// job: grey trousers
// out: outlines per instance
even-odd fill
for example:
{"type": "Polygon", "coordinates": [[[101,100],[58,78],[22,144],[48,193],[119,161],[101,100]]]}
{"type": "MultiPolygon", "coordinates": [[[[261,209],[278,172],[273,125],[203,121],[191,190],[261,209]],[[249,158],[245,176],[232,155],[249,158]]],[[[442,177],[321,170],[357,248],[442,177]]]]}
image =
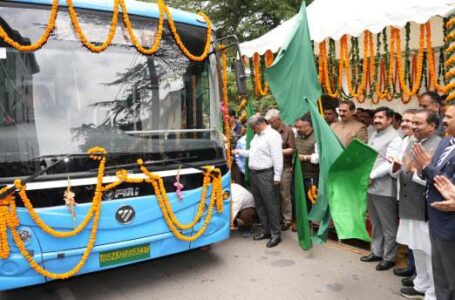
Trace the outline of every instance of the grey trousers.
{"type": "Polygon", "coordinates": [[[455,300],[455,241],[448,241],[439,239],[433,236],[430,230],[430,235],[432,250],[432,259],[433,273],[436,296],[438,300],[455,300]]]}
{"type": "Polygon", "coordinates": [[[251,188],[255,203],[258,216],[263,226],[265,234],[270,234],[273,238],[277,238],[281,236],[280,217],[280,204],[279,187],[275,187],[273,177],[274,175],[273,170],[256,173],[251,171],[251,188]]]}
{"type": "Polygon", "coordinates": [[[285,223],[292,224],[292,213],[291,186],[293,177],[292,176],[292,168],[290,167],[288,168],[284,168],[282,174],[280,186],[281,206],[282,221],[285,223]]]}
{"type": "Polygon", "coordinates": [[[368,194],[368,211],[372,228],[372,239],[371,246],[373,254],[377,256],[383,257],[384,260],[391,261],[395,261],[397,250],[397,245],[396,240],[398,225],[397,219],[398,215],[398,207],[396,197],[391,197],[368,194]]]}

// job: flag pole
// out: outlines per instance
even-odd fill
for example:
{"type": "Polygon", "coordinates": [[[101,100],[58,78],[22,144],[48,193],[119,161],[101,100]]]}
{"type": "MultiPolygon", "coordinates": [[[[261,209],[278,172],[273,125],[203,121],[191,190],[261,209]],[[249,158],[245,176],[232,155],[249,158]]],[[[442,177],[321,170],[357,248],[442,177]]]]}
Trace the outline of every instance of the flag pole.
{"type": "Polygon", "coordinates": [[[320,97],[317,102],[318,102],[318,105],[319,111],[322,117],[324,117],[324,115],[322,103],[322,99],[320,97]]]}

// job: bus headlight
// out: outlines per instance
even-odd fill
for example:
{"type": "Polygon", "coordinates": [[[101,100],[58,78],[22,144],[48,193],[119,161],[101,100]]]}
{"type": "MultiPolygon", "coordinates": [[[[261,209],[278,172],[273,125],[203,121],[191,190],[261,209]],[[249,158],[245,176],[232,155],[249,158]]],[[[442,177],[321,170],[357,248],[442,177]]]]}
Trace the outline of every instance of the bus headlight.
{"type": "Polygon", "coordinates": [[[27,229],[21,229],[18,233],[20,238],[26,247],[31,242],[32,238],[32,232],[27,229]]]}
{"type": "Polygon", "coordinates": [[[225,201],[229,199],[231,195],[231,192],[228,190],[224,190],[222,196],[223,194],[223,200],[225,201]]]}

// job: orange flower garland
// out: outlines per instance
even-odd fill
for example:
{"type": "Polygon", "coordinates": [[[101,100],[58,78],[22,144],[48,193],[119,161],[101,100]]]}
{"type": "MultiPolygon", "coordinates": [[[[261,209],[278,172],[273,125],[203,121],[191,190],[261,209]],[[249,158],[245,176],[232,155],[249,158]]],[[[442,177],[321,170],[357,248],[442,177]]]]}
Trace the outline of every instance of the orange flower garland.
{"type": "Polygon", "coordinates": [[[231,150],[230,139],[231,133],[228,114],[229,108],[228,85],[227,62],[227,56],[225,48],[222,44],[220,48],[221,52],[221,57],[222,79],[222,86],[224,106],[223,117],[225,132],[226,141],[226,145],[227,149],[226,148],[227,163],[230,169],[231,167],[231,150]]]}
{"type": "MultiPolygon", "coordinates": [[[[147,180],[132,178],[128,178],[128,174],[126,170],[121,170],[117,172],[118,181],[103,187],[102,183],[103,179],[106,160],[106,151],[100,147],[93,147],[88,152],[91,159],[100,161],[97,179],[97,183],[91,209],[82,223],[75,230],[68,232],[59,232],[54,230],[42,222],[38,215],[34,210],[25,192],[26,188],[19,180],[15,180],[15,185],[19,190],[19,194],[24,202],[26,207],[35,223],[46,232],[57,237],[67,237],[72,236],[81,231],[87,225],[85,220],[90,220],[94,214],[94,218],[89,241],[80,261],[69,271],[64,273],[57,273],[51,272],[45,269],[34,260],[33,256],[29,253],[20,237],[16,228],[19,226],[19,220],[16,213],[16,207],[13,195],[0,199],[0,258],[7,259],[10,251],[8,241],[7,232],[7,228],[10,228],[13,239],[21,253],[36,272],[46,277],[54,279],[65,279],[77,274],[85,264],[95,244],[99,221],[101,213],[101,205],[103,192],[113,188],[124,182],[135,183],[147,182],[153,185],[158,202],[167,224],[176,237],[182,240],[190,242],[195,240],[201,236],[205,231],[210,221],[215,205],[218,212],[223,212],[222,180],[221,171],[217,169],[206,167],[204,173],[204,177],[201,198],[196,216],[190,224],[180,224],[172,211],[167,195],[162,178],[149,172],[144,166],[142,160],[137,160],[141,170],[148,178],[147,180]],[[184,230],[193,228],[196,223],[199,222],[204,212],[207,189],[212,179],[212,192],[208,209],[207,215],[202,226],[197,233],[191,236],[186,236],[179,232],[177,228],[184,230]]],[[[4,192],[8,187],[0,189],[0,193],[4,192]]]]}
{"type": "Polygon", "coordinates": [[[55,27],[55,23],[57,16],[58,12],[59,0],[53,0],[50,14],[49,18],[48,23],[45,30],[39,39],[34,43],[30,45],[22,45],[10,38],[1,25],[0,28],[0,37],[8,44],[17,50],[26,52],[30,51],[34,51],[42,47],[47,41],[49,37],[50,33],[52,33],[55,27]]]}
{"type": "Polygon", "coordinates": [[[151,48],[149,49],[144,48],[140,43],[136,35],[133,30],[129,17],[126,5],[124,0],[120,0],[120,5],[122,9],[123,15],[123,20],[133,44],[139,52],[145,55],[152,55],[156,53],[159,49],[162,37],[164,24],[164,11],[163,7],[165,6],[162,0],[158,0],[157,5],[158,3],[159,13],[158,26],[155,37],[154,41],[151,48]]]}
{"type": "MultiPolygon", "coordinates": [[[[158,26],[154,42],[151,48],[147,49],[142,46],[134,33],[129,17],[125,0],[114,0],[113,13],[109,33],[106,39],[102,44],[98,46],[90,42],[82,30],[72,0],[68,0],[68,8],[71,20],[76,33],[83,45],[93,52],[98,53],[106,50],[111,43],[115,35],[118,22],[119,6],[122,8],[123,20],[133,44],[140,53],[147,55],[151,55],[157,52],[162,38],[164,23],[164,15],[166,14],[170,30],[177,45],[187,58],[193,61],[202,61],[206,59],[210,50],[212,37],[212,24],[209,18],[204,13],[197,13],[203,17],[207,25],[206,43],[203,52],[199,55],[195,55],[190,52],[183,43],[178,33],[170,11],[162,0],[158,0],[159,15],[158,26]]],[[[11,39],[0,25],[0,36],[7,44],[20,51],[34,51],[40,49],[47,41],[54,29],[58,11],[59,1],[53,0],[49,20],[46,29],[38,41],[31,45],[22,45],[11,39]]]]}
{"type": "Polygon", "coordinates": [[[427,54],[428,64],[429,74],[429,78],[431,83],[435,89],[435,90],[439,92],[444,93],[445,89],[445,87],[440,85],[438,82],[435,67],[434,54],[432,46],[431,33],[431,25],[428,21],[425,25],[426,32],[427,54]]]}
{"type": "Polygon", "coordinates": [[[417,93],[420,89],[422,78],[423,59],[424,51],[425,25],[420,25],[420,35],[419,50],[417,60],[416,73],[416,77],[411,90],[406,84],[404,71],[403,62],[401,54],[401,48],[400,33],[399,29],[392,28],[392,36],[394,40],[396,40],[395,44],[396,50],[397,64],[401,89],[405,96],[411,97],[417,93]]]}
{"type": "MultiPolygon", "coordinates": [[[[373,104],[377,104],[381,98],[390,101],[394,98],[391,93],[397,85],[397,80],[402,92],[402,100],[404,104],[410,103],[411,97],[417,94],[420,89],[422,81],[423,59],[425,48],[425,39],[429,60],[429,76],[431,83],[437,91],[443,92],[446,88],[438,84],[435,67],[434,56],[431,40],[431,33],[430,22],[420,26],[420,37],[418,54],[414,66],[416,75],[411,88],[406,85],[403,63],[403,59],[401,53],[401,41],[399,29],[391,28],[390,47],[390,60],[387,68],[383,60],[379,60],[378,75],[375,71],[374,48],[373,34],[369,32],[364,32],[364,44],[361,81],[355,86],[358,86],[357,91],[354,88],[351,79],[352,77],[350,65],[348,44],[346,35],[340,39],[340,58],[338,64],[338,87],[332,88],[329,78],[326,42],[322,41],[319,45],[319,62],[318,73],[320,82],[328,95],[335,98],[339,96],[339,90],[342,86],[344,71],[346,73],[348,96],[355,98],[361,103],[366,99],[362,96],[369,86],[373,86],[377,99],[372,99],[373,104]]],[[[446,60],[446,66],[451,65],[455,65],[455,56],[446,60]]],[[[455,52],[455,42],[449,46],[448,51],[455,52]]],[[[448,70],[449,76],[455,75],[455,67],[452,71],[448,70]]],[[[452,35],[455,41],[455,30],[452,35]]],[[[455,21],[447,24],[455,24],[455,21]]],[[[455,89],[455,82],[453,86],[455,89]]]]}
{"type": "Polygon", "coordinates": [[[454,100],[455,100],[455,15],[452,15],[449,20],[445,24],[447,31],[446,41],[448,46],[445,51],[446,57],[445,67],[446,65],[446,72],[445,77],[448,83],[445,88],[445,92],[447,95],[446,104],[454,100]]]}
{"type": "Polygon", "coordinates": [[[320,72],[319,74],[320,78],[322,78],[321,82],[325,87],[326,91],[329,96],[333,98],[337,98],[338,96],[338,87],[334,90],[332,89],[329,78],[327,51],[326,46],[326,42],[324,39],[319,45],[320,52],[319,55],[319,68],[320,72]]]}
{"type": "Polygon", "coordinates": [[[93,52],[97,53],[106,50],[111,43],[115,35],[117,27],[118,20],[119,4],[119,0],[114,0],[114,4],[113,11],[112,20],[108,36],[104,42],[101,45],[97,46],[89,41],[85,34],[83,33],[80,25],[78,21],[78,17],[73,4],[73,0],[67,0],[69,14],[74,28],[76,33],[81,41],[83,45],[93,52]]]}
{"type": "Polygon", "coordinates": [[[366,87],[367,77],[368,65],[374,63],[374,57],[368,55],[368,50],[370,46],[370,39],[373,40],[372,33],[365,31],[364,36],[364,43],[363,56],[361,81],[356,92],[352,86],[351,77],[352,76],[351,71],[350,63],[348,55],[349,55],[347,40],[347,35],[343,36],[340,42],[341,49],[340,52],[340,60],[343,60],[343,64],[346,70],[347,84],[350,97],[360,98],[364,93],[366,87]]]}
{"type": "MultiPolygon", "coordinates": [[[[7,195],[4,199],[0,200],[0,259],[7,259],[10,253],[10,249],[8,241],[7,230],[8,227],[17,227],[18,225],[15,206],[15,199],[13,195],[7,195]]],[[[0,188],[0,193],[5,192],[8,188],[7,186],[1,189],[0,188]]]]}
{"type": "MultiPolygon", "coordinates": [[[[204,49],[202,54],[198,56],[191,54],[189,50],[186,48],[177,32],[172,16],[169,10],[162,0],[158,0],[160,7],[160,14],[163,9],[166,14],[168,19],[168,23],[177,45],[181,50],[190,60],[199,62],[204,60],[208,55],[211,46],[212,30],[212,25],[210,20],[203,12],[197,13],[203,17],[207,25],[206,42],[204,49]]],[[[120,0],[123,1],[125,0],[120,0]]]]}
{"type": "MultiPolygon", "coordinates": [[[[265,80],[264,83],[264,87],[262,87],[261,78],[262,78],[260,68],[260,55],[256,52],[253,56],[254,77],[255,85],[255,90],[256,96],[262,96],[262,97],[266,96],[269,92],[269,88],[268,84],[265,80]]],[[[267,50],[264,56],[265,56],[265,63],[266,67],[270,67],[273,63],[273,54],[271,50],[267,50]]]]}
{"type": "MultiPolygon", "coordinates": [[[[14,208],[14,213],[9,214],[16,216],[14,221],[10,216],[9,226],[14,240],[20,252],[26,259],[34,270],[43,276],[54,279],[65,279],[75,275],[85,264],[95,243],[101,210],[102,192],[102,183],[106,159],[104,155],[105,150],[99,147],[96,147],[89,150],[90,157],[96,160],[100,160],[100,162],[95,193],[91,210],[93,210],[95,215],[90,235],[89,241],[80,261],[70,271],[60,274],[48,271],[36,262],[27,250],[16,229],[19,224],[15,211],[15,205],[10,207],[12,211],[14,208]]],[[[30,214],[33,220],[45,231],[50,228],[41,221],[35,211],[34,214],[30,214]]],[[[20,195],[22,200],[25,193],[25,186],[21,185],[20,181],[16,179],[15,184],[20,191],[20,195]]],[[[69,236],[74,235],[73,232],[69,232],[63,233],[54,231],[52,228],[49,232],[53,235],[59,237],[65,237],[64,235],[69,233],[69,236]]],[[[27,208],[29,212],[31,211],[27,208]]]]}

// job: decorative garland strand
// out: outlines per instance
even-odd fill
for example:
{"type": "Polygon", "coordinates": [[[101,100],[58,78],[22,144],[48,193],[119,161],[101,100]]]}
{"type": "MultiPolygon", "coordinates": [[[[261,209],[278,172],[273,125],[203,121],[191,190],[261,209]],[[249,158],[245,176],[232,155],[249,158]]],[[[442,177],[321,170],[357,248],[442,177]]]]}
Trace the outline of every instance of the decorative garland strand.
{"type": "Polygon", "coordinates": [[[90,42],[86,36],[83,32],[79,22],[77,14],[74,7],[73,0],[67,0],[68,9],[71,20],[76,33],[83,45],[91,51],[97,53],[101,52],[107,49],[107,48],[111,43],[115,35],[117,27],[118,22],[119,6],[119,0],[114,0],[114,4],[111,24],[108,35],[106,39],[102,44],[98,46],[90,42]]]}
{"type": "Polygon", "coordinates": [[[231,147],[230,143],[231,131],[229,122],[229,118],[228,114],[229,110],[228,84],[227,63],[227,55],[225,47],[222,45],[220,46],[221,54],[222,82],[224,106],[223,117],[227,148],[226,150],[227,162],[230,169],[231,167],[231,147]]]}
{"type": "Polygon", "coordinates": [[[445,54],[446,52],[446,60],[445,65],[446,69],[446,73],[445,75],[447,83],[445,91],[447,95],[446,101],[449,103],[455,99],[455,14],[452,14],[448,19],[445,25],[447,34],[446,37],[447,48],[445,54]]]}
{"type": "Polygon", "coordinates": [[[41,48],[47,41],[50,35],[53,31],[55,27],[55,23],[57,16],[58,12],[59,0],[53,0],[50,14],[47,25],[45,30],[39,39],[34,43],[30,45],[22,45],[15,41],[11,38],[9,36],[5,31],[1,25],[0,28],[0,37],[8,44],[18,50],[26,52],[34,51],[41,48]]]}
{"type": "MultiPolygon", "coordinates": [[[[102,44],[98,46],[90,42],[87,37],[83,32],[72,0],[68,0],[67,3],[70,16],[74,29],[82,44],[91,51],[97,53],[105,51],[112,42],[115,35],[118,23],[119,5],[122,10],[124,23],[133,44],[140,53],[147,55],[152,55],[158,51],[161,42],[164,25],[164,15],[166,15],[170,30],[176,43],[185,56],[192,61],[202,61],[206,59],[210,50],[212,35],[212,24],[209,18],[204,14],[200,12],[199,15],[203,17],[207,25],[206,42],[203,51],[200,55],[194,55],[187,49],[178,33],[171,14],[168,8],[162,0],[157,1],[159,12],[158,28],[156,34],[152,47],[148,49],[142,46],[134,32],[129,17],[125,0],[114,0],[114,4],[112,18],[109,33],[106,39],[102,44]]],[[[12,47],[20,51],[35,51],[41,48],[47,41],[55,28],[55,23],[57,16],[59,4],[59,0],[53,0],[49,19],[45,30],[37,42],[30,45],[22,45],[15,41],[6,33],[4,29],[0,26],[0,37],[8,44],[12,47]]]]}
{"type": "Polygon", "coordinates": [[[334,90],[332,87],[331,81],[329,75],[329,71],[326,46],[326,42],[324,39],[319,45],[319,75],[321,79],[321,83],[324,85],[326,92],[329,96],[333,98],[337,98],[338,96],[338,87],[334,90]]]}
{"type": "Polygon", "coordinates": [[[420,25],[420,36],[419,49],[417,59],[416,73],[417,75],[416,79],[414,80],[412,88],[407,87],[404,71],[403,61],[402,58],[401,51],[400,30],[396,28],[392,28],[392,38],[397,41],[394,42],[396,49],[397,64],[401,89],[405,96],[409,97],[409,98],[416,94],[420,89],[422,78],[423,59],[424,51],[425,25],[420,25]]]}
{"type": "MultiPolygon", "coordinates": [[[[46,277],[54,279],[65,279],[77,274],[85,264],[95,244],[101,212],[101,206],[103,192],[118,186],[124,182],[133,183],[148,182],[154,187],[155,194],[164,218],[169,228],[178,239],[190,242],[200,237],[205,231],[210,221],[215,205],[218,212],[223,212],[222,180],[221,171],[210,167],[205,167],[203,185],[197,214],[189,224],[182,224],[177,220],[167,197],[163,179],[147,170],[143,164],[142,160],[137,160],[141,170],[147,177],[147,179],[128,178],[127,170],[117,171],[117,181],[103,187],[102,183],[104,174],[106,159],[106,151],[98,146],[89,150],[88,154],[91,159],[100,161],[95,192],[91,208],[81,225],[73,231],[67,232],[59,232],[52,229],[39,218],[26,194],[26,186],[21,184],[19,180],[15,180],[15,185],[19,190],[19,195],[26,206],[34,222],[44,231],[53,236],[62,238],[72,236],[80,232],[94,216],[89,241],[80,261],[68,272],[58,274],[45,269],[35,261],[26,248],[18,233],[19,220],[16,211],[15,197],[11,195],[0,200],[0,258],[5,259],[9,257],[10,251],[7,234],[7,228],[10,228],[13,239],[21,253],[35,271],[46,277]],[[191,236],[184,236],[177,228],[184,230],[193,228],[201,219],[205,208],[206,192],[212,179],[212,192],[208,209],[207,215],[202,226],[197,233],[191,236]]],[[[8,188],[4,187],[0,193],[8,188]]]]}
{"type": "MultiPolygon", "coordinates": [[[[263,97],[269,94],[270,90],[268,84],[263,77],[261,73],[261,56],[256,52],[253,56],[254,81],[256,98],[257,97],[263,97]]],[[[273,54],[271,50],[267,50],[264,55],[264,61],[265,67],[270,67],[273,63],[273,58],[274,60],[273,54]]]]}

